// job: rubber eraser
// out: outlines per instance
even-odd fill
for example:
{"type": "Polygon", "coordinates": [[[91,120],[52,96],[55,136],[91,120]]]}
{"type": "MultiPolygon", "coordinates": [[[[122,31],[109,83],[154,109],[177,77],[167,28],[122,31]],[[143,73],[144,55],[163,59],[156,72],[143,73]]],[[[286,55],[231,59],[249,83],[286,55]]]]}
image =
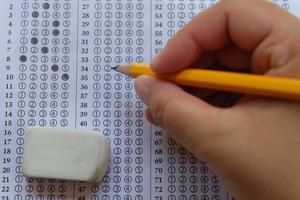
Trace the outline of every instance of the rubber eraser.
{"type": "Polygon", "coordinates": [[[89,131],[75,130],[63,128],[52,128],[30,127],[26,129],[25,142],[23,160],[23,175],[29,177],[34,177],[58,179],[93,182],[100,181],[105,174],[109,163],[110,155],[110,146],[105,136],[97,132],[89,131]]]}

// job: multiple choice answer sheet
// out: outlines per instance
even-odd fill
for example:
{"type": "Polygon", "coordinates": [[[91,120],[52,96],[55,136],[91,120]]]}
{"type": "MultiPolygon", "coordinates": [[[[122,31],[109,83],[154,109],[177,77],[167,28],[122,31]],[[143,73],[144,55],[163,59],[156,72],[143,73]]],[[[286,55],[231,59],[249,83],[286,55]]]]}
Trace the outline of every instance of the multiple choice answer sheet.
{"type": "MultiPolygon", "coordinates": [[[[0,103],[0,200],[140,200],[145,199],[166,200],[228,200],[233,198],[227,191],[205,162],[200,161],[164,133],[160,128],[152,126],[144,120],[145,106],[135,93],[132,79],[111,70],[112,65],[136,62],[147,62],[164,47],[167,41],[195,15],[215,4],[217,0],[14,0],[0,0],[0,64],[1,68],[0,81],[1,88],[0,103]],[[87,183],[37,178],[26,178],[22,176],[22,159],[25,129],[29,126],[56,127],[66,127],[98,131],[105,135],[111,143],[111,161],[106,175],[100,183],[87,183]]],[[[300,3],[296,0],[273,0],[273,2],[297,15],[300,11],[300,3]]]]}

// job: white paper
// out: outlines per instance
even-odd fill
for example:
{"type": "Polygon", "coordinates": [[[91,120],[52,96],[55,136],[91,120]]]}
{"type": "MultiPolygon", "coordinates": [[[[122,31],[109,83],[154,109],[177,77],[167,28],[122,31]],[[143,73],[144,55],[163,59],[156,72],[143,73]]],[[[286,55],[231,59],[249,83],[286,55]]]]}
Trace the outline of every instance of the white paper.
{"type": "MultiPolygon", "coordinates": [[[[216,3],[216,0],[203,0],[199,1],[189,0],[128,0],[124,1],[118,0],[0,0],[0,43],[1,47],[0,64],[2,68],[0,76],[1,91],[0,100],[1,113],[0,162],[1,173],[0,178],[0,200],[21,200],[108,199],[119,200],[162,199],[175,200],[179,199],[226,200],[232,197],[205,163],[198,160],[162,132],[159,128],[152,126],[144,120],[144,105],[136,96],[131,79],[110,70],[111,66],[122,63],[141,62],[147,63],[166,43],[171,36],[196,14],[216,3]],[[112,150],[111,162],[107,174],[101,183],[95,184],[54,180],[25,178],[21,174],[21,169],[25,127],[32,126],[53,126],[100,131],[110,139],[112,150]]],[[[276,0],[272,1],[300,16],[300,6],[297,0],[276,0]]]]}

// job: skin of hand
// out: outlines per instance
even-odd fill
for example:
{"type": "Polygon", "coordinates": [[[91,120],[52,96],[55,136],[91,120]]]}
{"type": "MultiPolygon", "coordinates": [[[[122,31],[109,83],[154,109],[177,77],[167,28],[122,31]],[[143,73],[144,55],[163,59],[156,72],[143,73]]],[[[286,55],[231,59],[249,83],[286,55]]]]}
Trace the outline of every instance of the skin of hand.
{"type": "MultiPolygon", "coordinates": [[[[209,163],[222,180],[232,194],[239,200],[260,200],[265,199],[279,200],[300,199],[300,103],[258,97],[246,96],[230,108],[223,108],[212,105],[188,93],[176,85],[148,76],[141,76],[136,79],[135,86],[137,93],[148,107],[148,120],[160,126],[195,155],[209,163]]],[[[194,65],[205,67],[213,52],[222,65],[231,67],[235,70],[247,70],[259,74],[300,78],[300,22],[297,18],[282,10],[275,5],[263,0],[222,0],[214,6],[198,15],[172,38],[161,52],[154,59],[151,64],[152,68],[157,72],[163,74],[176,72],[194,65]]]]}

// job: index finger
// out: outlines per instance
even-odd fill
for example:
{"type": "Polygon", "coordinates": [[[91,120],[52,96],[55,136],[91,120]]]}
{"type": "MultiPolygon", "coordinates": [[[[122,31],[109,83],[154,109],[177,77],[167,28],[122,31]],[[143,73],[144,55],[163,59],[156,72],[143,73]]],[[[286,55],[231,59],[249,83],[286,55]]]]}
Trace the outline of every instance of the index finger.
{"type": "Polygon", "coordinates": [[[264,0],[221,0],[218,4],[203,12],[197,16],[174,36],[168,43],[164,49],[155,57],[151,63],[152,68],[159,73],[170,73],[178,71],[188,67],[194,63],[200,58],[204,51],[214,51],[225,47],[229,42],[234,44],[243,50],[252,51],[260,45],[264,41],[283,26],[293,19],[287,12],[283,11],[278,7],[264,0]]]}

